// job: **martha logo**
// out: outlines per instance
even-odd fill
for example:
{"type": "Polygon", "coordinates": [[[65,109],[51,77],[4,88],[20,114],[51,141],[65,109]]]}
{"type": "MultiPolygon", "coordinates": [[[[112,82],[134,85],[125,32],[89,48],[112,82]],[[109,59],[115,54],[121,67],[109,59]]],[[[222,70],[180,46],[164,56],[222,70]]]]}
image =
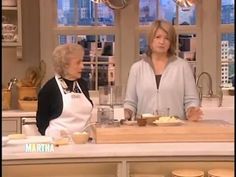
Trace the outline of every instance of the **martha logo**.
{"type": "Polygon", "coordinates": [[[25,144],[25,152],[38,152],[42,153],[47,152],[54,152],[54,148],[53,144],[49,144],[45,143],[41,144],[37,143],[38,144],[34,143],[30,143],[32,144],[25,144]]]}

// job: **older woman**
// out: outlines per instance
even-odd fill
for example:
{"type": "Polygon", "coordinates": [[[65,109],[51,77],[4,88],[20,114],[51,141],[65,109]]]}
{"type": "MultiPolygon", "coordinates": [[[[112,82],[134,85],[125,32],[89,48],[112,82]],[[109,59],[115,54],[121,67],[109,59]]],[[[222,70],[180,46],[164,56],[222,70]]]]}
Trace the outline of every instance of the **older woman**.
{"type": "Polygon", "coordinates": [[[124,104],[125,112],[125,116],[128,120],[136,114],[140,115],[145,113],[149,113],[153,114],[156,110],[161,110],[164,108],[169,108],[169,114],[177,116],[181,118],[196,121],[201,119],[202,113],[199,107],[199,100],[193,73],[189,64],[184,60],[175,55],[176,45],[176,33],[174,27],[169,22],[162,20],[157,20],[152,24],[148,41],[148,46],[147,55],[140,60],[133,64],[130,70],[127,86],[126,96],[124,104]]]}
{"type": "Polygon", "coordinates": [[[81,131],[88,123],[90,119],[93,106],[92,102],[90,99],[88,90],[86,82],[81,78],[81,75],[83,67],[83,63],[82,61],[84,53],[84,50],[82,46],[77,44],[66,44],[57,46],[53,52],[53,57],[52,55],[54,70],[55,68],[55,76],[49,80],[47,82],[41,89],[38,95],[38,108],[36,117],[38,130],[43,135],[54,137],[58,136],[62,132],[71,133],[77,131],[81,131]]]}

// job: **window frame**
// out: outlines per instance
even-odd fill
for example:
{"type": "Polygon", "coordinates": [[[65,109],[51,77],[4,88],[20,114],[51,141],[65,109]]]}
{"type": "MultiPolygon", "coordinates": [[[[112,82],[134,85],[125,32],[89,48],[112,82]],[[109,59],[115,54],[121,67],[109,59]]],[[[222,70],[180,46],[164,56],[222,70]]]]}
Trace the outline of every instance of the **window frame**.
{"type": "MultiPolygon", "coordinates": [[[[204,71],[208,71],[211,75],[213,80],[213,91],[217,88],[220,83],[221,78],[220,73],[221,73],[220,46],[221,32],[233,32],[234,24],[228,24],[220,25],[220,0],[214,1],[216,0],[210,0],[206,1],[199,1],[196,8],[196,27],[191,27],[175,26],[177,33],[181,32],[194,33],[197,35],[196,60],[197,74],[204,71]],[[212,14],[217,14],[217,17],[212,17],[212,14]],[[209,11],[209,7],[211,7],[211,11],[209,11]],[[208,49],[210,45],[210,51],[208,49]]],[[[69,29],[78,34],[90,34],[88,33],[96,34],[109,35],[115,31],[116,44],[115,46],[116,68],[116,73],[115,78],[118,84],[126,85],[127,80],[130,67],[139,57],[139,33],[141,33],[148,30],[148,27],[143,26],[139,26],[138,17],[139,10],[138,5],[138,1],[134,0],[131,0],[127,7],[121,10],[115,12],[115,30],[110,25],[107,30],[102,27],[97,27],[97,32],[95,33],[91,27],[73,27],[69,29]]],[[[47,71],[43,80],[42,84],[54,75],[51,60],[51,54],[57,43],[57,35],[61,32],[66,33],[67,27],[56,28],[57,17],[56,16],[56,0],[39,0],[40,10],[40,58],[45,60],[47,67],[47,71]]]]}
{"type": "MultiPolygon", "coordinates": [[[[116,85],[119,85],[119,77],[120,73],[119,66],[119,61],[117,61],[119,57],[119,47],[118,49],[119,44],[119,40],[117,40],[119,37],[118,21],[118,17],[117,17],[119,13],[116,11],[114,11],[114,26],[77,26],[79,25],[73,26],[61,26],[57,24],[57,12],[56,13],[56,17],[54,21],[54,26],[53,30],[54,36],[55,41],[53,42],[57,45],[59,44],[58,41],[58,36],[61,35],[96,35],[94,36],[101,35],[114,35],[115,39],[115,51],[114,55],[115,61],[115,77],[116,85]]],[[[95,88],[95,90],[90,90],[90,92],[97,92],[98,90],[98,75],[97,73],[98,69],[96,69],[95,88]]],[[[98,66],[100,64],[110,64],[110,62],[100,62],[96,61],[88,62],[84,62],[84,64],[94,64],[98,66]]],[[[54,9],[57,11],[57,0],[55,0],[54,9]]],[[[95,12],[97,9],[97,7],[95,3],[95,12]]],[[[75,0],[75,4],[76,4],[77,1],[75,0]]],[[[97,12],[94,13],[97,14],[97,12]]]]}
{"type": "MultiPolygon", "coordinates": [[[[218,53],[219,58],[218,59],[220,67],[218,70],[220,73],[220,84],[222,84],[222,79],[221,81],[222,76],[221,74],[222,68],[225,68],[224,61],[222,61],[221,54],[221,48],[222,34],[227,33],[234,33],[235,35],[234,28],[234,24],[222,24],[221,21],[221,12],[222,0],[218,0],[219,8],[220,10],[218,12],[218,25],[217,25],[219,30],[218,31],[218,50],[219,48],[218,53]]],[[[222,89],[224,90],[228,90],[233,88],[231,88],[223,87],[222,89]]]]}

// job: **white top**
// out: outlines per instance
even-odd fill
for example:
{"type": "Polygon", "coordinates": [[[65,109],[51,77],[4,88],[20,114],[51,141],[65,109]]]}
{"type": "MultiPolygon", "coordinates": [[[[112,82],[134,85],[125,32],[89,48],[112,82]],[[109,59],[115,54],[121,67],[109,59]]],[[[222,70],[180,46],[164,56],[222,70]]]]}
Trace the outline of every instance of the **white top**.
{"type": "Polygon", "coordinates": [[[151,61],[151,59],[147,57],[133,64],[130,70],[128,81],[127,85],[126,96],[124,103],[124,108],[128,108],[139,115],[146,113],[154,114],[157,109],[165,108],[169,108],[169,114],[172,115],[178,116],[183,119],[185,118],[185,112],[188,108],[192,106],[196,107],[199,106],[199,99],[195,81],[193,76],[193,72],[188,62],[183,59],[174,56],[169,59],[167,66],[162,74],[159,86],[159,89],[157,89],[155,75],[151,61]]]}

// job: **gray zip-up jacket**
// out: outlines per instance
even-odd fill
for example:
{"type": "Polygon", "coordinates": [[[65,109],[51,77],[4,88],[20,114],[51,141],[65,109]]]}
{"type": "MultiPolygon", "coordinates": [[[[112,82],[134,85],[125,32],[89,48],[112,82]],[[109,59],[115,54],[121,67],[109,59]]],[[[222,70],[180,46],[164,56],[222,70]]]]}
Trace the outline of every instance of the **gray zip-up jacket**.
{"type": "Polygon", "coordinates": [[[192,70],[188,62],[178,57],[174,56],[170,57],[163,73],[162,74],[159,86],[159,89],[157,89],[155,74],[153,65],[150,58],[145,56],[144,58],[139,61],[135,62],[131,67],[129,74],[126,91],[126,96],[124,102],[124,108],[128,108],[138,115],[146,113],[150,113],[152,114],[156,112],[156,110],[164,108],[169,108],[169,115],[174,115],[179,117],[183,119],[187,118],[185,114],[187,109],[192,106],[197,107],[199,106],[199,98],[192,70]]]}

